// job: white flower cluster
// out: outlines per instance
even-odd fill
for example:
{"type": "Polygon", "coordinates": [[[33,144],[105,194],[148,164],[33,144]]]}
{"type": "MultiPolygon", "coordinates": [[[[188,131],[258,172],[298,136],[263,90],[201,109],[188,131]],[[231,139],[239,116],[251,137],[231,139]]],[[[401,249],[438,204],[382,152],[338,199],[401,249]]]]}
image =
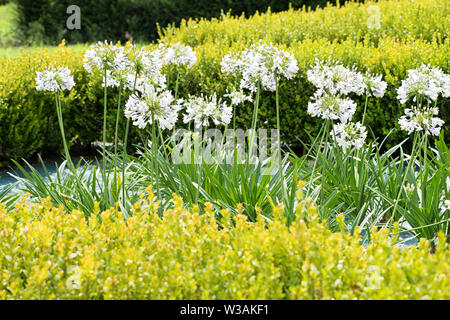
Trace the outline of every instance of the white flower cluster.
{"type": "Polygon", "coordinates": [[[408,79],[402,80],[402,84],[397,91],[397,99],[404,105],[411,97],[415,102],[417,98],[420,95],[430,101],[436,101],[436,100],[440,94],[445,98],[450,97],[450,75],[443,73],[439,67],[433,68],[424,64],[420,68],[416,69],[408,70],[408,79]]]}
{"type": "Polygon", "coordinates": [[[235,90],[224,95],[226,97],[230,98],[231,100],[231,105],[236,106],[245,102],[246,101],[252,101],[252,97],[245,94],[242,89],[240,90],[235,90]]]}
{"type": "Polygon", "coordinates": [[[36,90],[41,91],[46,91],[55,92],[61,90],[71,90],[75,85],[70,69],[66,67],[52,67],[42,72],[36,72],[36,90]]]}
{"type": "Polygon", "coordinates": [[[223,58],[221,65],[223,73],[229,73],[234,75],[240,77],[240,85],[241,89],[247,89],[253,92],[257,91],[258,84],[260,84],[264,90],[275,91],[277,82],[282,77],[292,79],[298,71],[297,61],[293,55],[272,45],[261,44],[259,45],[254,45],[249,49],[245,50],[239,54],[230,53],[223,58]]]}
{"type": "Polygon", "coordinates": [[[386,82],[383,81],[381,75],[363,74],[355,70],[355,68],[350,69],[338,63],[333,63],[330,61],[322,61],[316,60],[316,63],[313,68],[307,71],[307,79],[320,90],[335,95],[347,95],[354,92],[356,95],[370,94],[378,98],[383,97],[387,86],[386,82]]]}
{"type": "Polygon", "coordinates": [[[353,123],[355,122],[348,122],[346,123],[339,123],[334,125],[332,135],[333,139],[337,142],[337,144],[345,150],[352,146],[359,150],[364,144],[365,140],[367,136],[366,127],[359,122],[353,123]]]}
{"type": "Polygon", "coordinates": [[[90,73],[94,71],[106,72],[106,79],[103,77],[103,86],[105,86],[105,79],[107,87],[117,87],[122,86],[131,90],[135,89],[144,91],[143,83],[148,83],[164,89],[166,84],[165,76],[160,72],[163,65],[163,61],[158,55],[156,51],[152,52],[143,48],[139,50],[133,45],[128,50],[123,47],[100,42],[92,46],[85,52],[84,61],[84,68],[90,73]]]}
{"type": "Polygon", "coordinates": [[[364,93],[363,83],[364,83],[362,74],[359,73],[340,64],[333,64],[329,61],[322,62],[316,59],[316,63],[313,68],[307,71],[307,77],[310,82],[320,90],[324,92],[327,92],[333,95],[346,95],[352,93],[360,95],[364,93]]]}
{"type": "MultiPolygon", "coordinates": [[[[153,51],[149,51],[142,49],[138,51],[134,49],[130,53],[130,59],[133,72],[129,73],[128,78],[128,84],[133,86],[141,94],[135,94],[130,97],[125,107],[125,116],[133,120],[133,124],[141,128],[145,128],[147,124],[152,124],[152,117],[159,121],[159,126],[163,129],[172,129],[178,118],[178,112],[182,109],[183,100],[179,100],[175,102],[172,93],[166,89],[166,77],[161,71],[164,65],[174,64],[178,66],[184,65],[188,68],[192,67],[197,61],[196,53],[191,47],[182,45],[178,43],[173,45],[160,44],[158,48],[153,51]]],[[[229,109],[219,101],[218,102],[215,94],[209,102],[200,103],[203,97],[196,99],[192,98],[187,104],[191,113],[197,124],[199,114],[194,115],[194,112],[203,112],[203,122],[206,118],[211,117],[215,123],[218,121],[226,121],[227,117],[231,118],[231,113],[228,114],[229,109]],[[214,112],[213,108],[214,103],[221,105],[219,118],[214,112]],[[196,110],[194,101],[198,103],[196,110]],[[201,108],[206,105],[207,107],[201,108]]]]}
{"type": "Polygon", "coordinates": [[[161,43],[157,51],[159,57],[164,65],[173,64],[179,66],[186,65],[190,69],[197,61],[196,53],[190,46],[186,46],[179,43],[173,45],[169,45],[161,43]]]}
{"type": "Polygon", "coordinates": [[[153,119],[158,122],[161,129],[172,129],[174,126],[178,118],[178,113],[182,107],[178,103],[174,103],[174,98],[171,92],[167,90],[159,90],[152,86],[148,86],[144,92],[140,94],[132,94],[125,105],[125,116],[133,121],[133,125],[134,125],[141,129],[145,128],[148,124],[152,124],[153,119]]]}
{"type": "Polygon", "coordinates": [[[369,73],[363,74],[359,72],[354,68],[348,68],[338,63],[333,63],[329,60],[324,62],[317,60],[315,64],[307,73],[308,80],[317,87],[316,91],[311,102],[309,102],[307,112],[312,116],[332,120],[339,120],[340,123],[334,125],[334,130],[333,137],[344,150],[353,145],[358,149],[362,147],[367,136],[366,128],[359,122],[351,122],[357,106],[355,102],[346,96],[350,94],[363,95],[371,95],[379,98],[383,97],[388,84],[383,81],[381,75],[374,75],[369,73]]]}
{"type": "Polygon", "coordinates": [[[356,110],[356,103],[348,98],[342,98],[338,96],[324,92],[320,88],[315,94],[312,101],[308,103],[307,111],[311,116],[316,117],[321,117],[322,119],[339,120],[344,123],[350,120],[353,116],[356,110]]]}
{"type": "Polygon", "coordinates": [[[384,95],[387,85],[382,79],[382,75],[362,74],[357,72],[354,68],[350,69],[340,64],[334,64],[329,61],[322,62],[317,60],[313,68],[307,71],[307,79],[318,88],[313,98],[313,101],[308,104],[308,113],[315,117],[334,120],[339,119],[342,123],[350,120],[356,110],[356,105],[350,98],[343,98],[348,94],[353,93],[359,95],[365,94],[370,94],[376,97],[381,97],[384,95]]]}
{"type": "Polygon", "coordinates": [[[83,64],[85,70],[91,73],[95,70],[99,70],[103,72],[105,70],[113,70],[115,71],[128,69],[129,65],[129,61],[126,53],[124,47],[112,45],[105,41],[106,42],[99,42],[96,44],[89,47],[86,51],[84,55],[84,59],[83,64]]]}
{"type": "Polygon", "coordinates": [[[382,98],[384,95],[387,87],[387,83],[386,82],[382,80],[382,75],[374,75],[367,73],[368,74],[364,75],[363,82],[363,89],[367,92],[365,93],[370,94],[377,98],[382,98]]]}
{"type": "Polygon", "coordinates": [[[422,131],[426,134],[431,134],[437,136],[439,135],[441,128],[444,123],[444,121],[439,118],[435,117],[438,113],[438,108],[434,107],[414,107],[405,109],[405,114],[399,118],[398,122],[402,130],[406,131],[410,134],[415,131],[422,131]]]}
{"type": "Polygon", "coordinates": [[[188,100],[184,102],[184,106],[186,110],[186,114],[184,116],[184,122],[187,123],[193,120],[195,127],[208,126],[211,119],[215,125],[225,124],[229,124],[231,120],[232,116],[232,107],[227,105],[224,101],[217,97],[216,92],[211,96],[190,96],[188,100]]]}

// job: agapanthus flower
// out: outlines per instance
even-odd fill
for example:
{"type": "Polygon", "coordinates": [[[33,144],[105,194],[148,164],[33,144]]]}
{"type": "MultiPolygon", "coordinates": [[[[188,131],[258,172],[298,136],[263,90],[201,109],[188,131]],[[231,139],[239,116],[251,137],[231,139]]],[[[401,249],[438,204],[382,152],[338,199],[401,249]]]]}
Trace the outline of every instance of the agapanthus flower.
{"type": "Polygon", "coordinates": [[[282,77],[292,79],[298,71],[297,61],[293,55],[272,45],[261,44],[259,45],[254,45],[249,49],[245,50],[239,54],[231,53],[225,56],[221,63],[222,68],[222,72],[233,74],[241,78],[240,85],[241,89],[247,89],[255,93],[259,82],[264,90],[272,91],[276,91],[276,82],[282,77]]]}
{"type": "Polygon", "coordinates": [[[230,98],[231,100],[231,105],[236,106],[245,102],[246,101],[252,101],[252,97],[250,96],[245,94],[242,90],[235,90],[224,95],[226,97],[230,98]]]}
{"type": "Polygon", "coordinates": [[[169,45],[161,43],[155,53],[157,54],[165,65],[170,64],[174,64],[178,66],[185,65],[190,68],[195,64],[197,60],[196,53],[190,46],[183,45],[179,43],[173,45],[169,45]]]}
{"type": "Polygon", "coordinates": [[[176,123],[181,106],[174,101],[174,98],[171,92],[167,90],[159,90],[152,86],[148,86],[145,92],[132,94],[125,105],[125,116],[133,121],[133,125],[134,125],[141,129],[145,128],[148,124],[152,124],[153,119],[158,122],[161,129],[172,129],[176,123]]]}
{"type": "Polygon", "coordinates": [[[342,98],[338,96],[334,95],[318,90],[315,94],[312,101],[308,103],[307,111],[311,116],[316,117],[321,117],[322,119],[339,120],[344,123],[352,118],[356,110],[356,103],[348,98],[342,98]]]}
{"type": "Polygon", "coordinates": [[[135,74],[130,74],[128,77],[127,87],[130,89],[134,89],[138,91],[143,92],[147,91],[147,87],[154,87],[161,91],[167,88],[166,80],[166,76],[160,72],[153,73],[147,73],[142,75],[135,78],[135,74]]]}
{"type": "Polygon", "coordinates": [[[445,200],[445,198],[442,202],[441,206],[441,210],[444,211],[448,211],[446,210],[450,211],[450,200],[445,200]]]}
{"type": "Polygon", "coordinates": [[[125,87],[131,90],[137,90],[143,92],[146,90],[146,86],[153,86],[161,90],[166,89],[166,77],[162,72],[162,68],[163,64],[160,55],[155,51],[149,51],[144,48],[137,50],[133,45],[128,52],[130,64],[130,68],[126,74],[125,87]]]}
{"type": "Polygon", "coordinates": [[[195,127],[208,126],[211,119],[215,125],[224,124],[229,124],[231,120],[232,116],[232,107],[227,105],[227,103],[223,101],[214,93],[212,96],[191,96],[184,102],[184,106],[187,113],[184,116],[184,122],[187,123],[194,120],[195,127]]]}
{"type": "Polygon", "coordinates": [[[359,122],[353,123],[355,122],[349,122],[345,123],[339,123],[334,125],[332,133],[332,136],[339,146],[345,150],[352,146],[359,150],[363,146],[366,139],[367,135],[366,127],[359,122]]]}
{"type": "Polygon", "coordinates": [[[408,70],[408,77],[404,80],[402,80],[402,84],[397,91],[398,96],[397,97],[402,104],[406,103],[411,97],[415,103],[418,96],[424,97],[430,101],[436,101],[439,95],[441,95],[446,98],[450,96],[450,75],[443,73],[439,67],[433,68],[423,64],[420,68],[416,69],[408,70]]]}
{"type": "Polygon", "coordinates": [[[375,75],[367,74],[363,76],[363,81],[365,88],[366,94],[370,94],[377,98],[380,98],[384,96],[385,91],[387,87],[387,83],[386,82],[382,80],[382,75],[375,75]]]}
{"type": "Polygon", "coordinates": [[[84,59],[83,64],[85,69],[89,72],[93,72],[94,70],[98,70],[102,72],[105,70],[110,70],[114,71],[125,70],[130,67],[130,62],[124,48],[120,46],[116,46],[108,43],[109,42],[98,42],[98,43],[89,47],[86,51],[84,55],[84,59]]]}
{"type": "Polygon", "coordinates": [[[333,95],[346,95],[352,93],[356,93],[358,96],[364,94],[366,86],[364,81],[365,79],[363,75],[354,69],[350,69],[338,63],[334,63],[330,61],[322,61],[316,60],[316,64],[311,69],[307,71],[307,77],[310,82],[320,90],[328,92],[333,95]]]}
{"type": "Polygon", "coordinates": [[[51,67],[42,72],[36,72],[36,90],[41,91],[48,91],[53,92],[61,90],[71,90],[75,85],[73,77],[70,70],[66,67],[51,67]]]}
{"type": "Polygon", "coordinates": [[[223,58],[221,62],[221,69],[222,73],[238,75],[241,71],[242,66],[242,62],[240,59],[238,54],[233,52],[231,52],[226,55],[223,58]]]}
{"type": "Polygon", "coordinates": [[[438,108],[434,107],[413,107],[405,109],[405,114],[399,118],[398,122],[402,130],[406,131],[410,134],[415,131],[422,131],[427,134],[431,134],[436,136],[439,135],[441,128],[444,123],[444,121],[437,117],[435,117],[438,113],[438,108]]]}

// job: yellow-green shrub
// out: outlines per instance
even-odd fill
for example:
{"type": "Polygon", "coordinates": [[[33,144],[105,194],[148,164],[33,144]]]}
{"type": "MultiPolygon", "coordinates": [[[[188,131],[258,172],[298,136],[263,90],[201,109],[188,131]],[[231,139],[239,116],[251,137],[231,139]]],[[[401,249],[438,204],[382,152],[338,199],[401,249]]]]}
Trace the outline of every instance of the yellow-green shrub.
{"type": "Polygon", "coordinates": [[[430,41],[437,35],[448,38],[448,23],[450,12],[450,7],[447,0],[380,0],[363,3],[347,1],[343,6],[329,6],[311,11],[303,7],[303,10],[290,10],[277,13],[257,13],[248,19],[243,15],[239,17],[233,17],[225,15],[218,19],[208,19],[183,20],[179,28],[170,27],[160,31],[161,37],[172,42],[181,42],[194,46],[206,43],[231,43],[237,41],[252,43],[260,39],[277,43],[287,44],[308,39],[314,40],[324,38],[330,41],[341,41],[350,39],[354,41],[365,41],[376,44],[382,38],[387,36],[394,37],[399,40],[407,40],[421,39],[430,41]]]}
{"type": "MultiPolygon", "coordinates": [[[[113,208],[102,213],[94,212],[87,221],[79,210],[65,215],[63,209],[53,207],[48,200],[30,207],[25,199],[10,214],[0,207],[0,298],[7,299],[331,299],[450,299],[450,251],[442,234],[433,254],[428,242],[422,241],[416,246],[403,249],[391,246],[389,229],[372,230],[371,243],[365,247],[360,244],[359,229],[354,237],[345,232],[334,234],[318,218],[316,209],[309,201],[301,200],[297,206],[297,220],[289,228],[276,218],[272,223],[260,218],[256,223],[248,223],[243,213],[230,219],[228,212],[223,210],[220,219],[216,219],[212,209],[206,205],[205,212],[200,213],[197,207],[191,210],[183,209],[182,200],[175,195],[173,208],[165,212],[161,219],[156,213],[157,207],[153,193],[149,190],[149,197],[133,207],[133,216],[124,222],[120,212],[113,208]]],[[[280,216],[281,207],[274,207],[274,216],[280,216]]],[[[397,234],[395,230],[391,233],[395,239],[397,234]]]]}

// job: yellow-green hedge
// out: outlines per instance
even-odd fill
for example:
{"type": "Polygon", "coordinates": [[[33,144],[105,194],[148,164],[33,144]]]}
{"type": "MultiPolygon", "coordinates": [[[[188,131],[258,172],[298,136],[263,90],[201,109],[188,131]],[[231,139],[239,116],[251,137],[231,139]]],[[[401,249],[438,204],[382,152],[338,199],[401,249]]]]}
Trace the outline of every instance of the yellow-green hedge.
{"type": "MultiPolygon", "coordinates": [[[[63,208],[54,208],[47,199],[40,204],[30,206],[25,199],[10,214],[0,207],[0,298],[5,299],[331,299],[450,299],[450,251],[441,233],[434,253],[430,253],[429,243],[423,240],[416,246],[404,249],[392,246],[389,236],[397,236],[395,229],[391,234],[388,229],[372,230],[370,243],[365,247],[360,244],[359,229],[354,237],[345,232],[334,234],[318,218],[316,208],[304,199],[297,206],[297,220],[289,227],[277,219],[271,223],[261,218],[255,223],[247,223],[245,215],[240,214],[232,218],[224,210],[219,220],[208,205],[201,214],[196,207],[191,211],[183,208],[182,200],[174,195],[174,208],[166,211],[161,219],[157,214],[154,194],[149,190],[149,196],[133,207],[133,216],[125,222],[118,210],[113,208],[102,213],[94,212],[87,221],[79,210],[65,215],[63,208]]],[[[279,206],[274,208],[274,216],[282,216],[279,206]]]]}
{"type": "Polygon", "coordinates": [[[161,37],[172,42],[181,42],[194,46],[206,43],[231,43],[237,41],[252,43],[260,39],[278,43],[287,44],[308,39],[322,39],[342,41],[350,39],[358,42],[365,41],[376,44],[382,38],[387,36],[402,40],[408,40],[421,39],[431,41],[436,35],[448,38],[448,24],[450,12],[450,6],[447,0],[380,0],[363,3],[349,1],[340,6],[330,5],[323,9],[319,8],[312,11],[305,8],[298,10],[291,9],[287,11],[276,13],[257,13],[248,19],[243,15],[239,17],[233,17],[226,15],[218,19],[195,19],[183,20],[179,28],[170,27],[160,31],[161,37]]]}

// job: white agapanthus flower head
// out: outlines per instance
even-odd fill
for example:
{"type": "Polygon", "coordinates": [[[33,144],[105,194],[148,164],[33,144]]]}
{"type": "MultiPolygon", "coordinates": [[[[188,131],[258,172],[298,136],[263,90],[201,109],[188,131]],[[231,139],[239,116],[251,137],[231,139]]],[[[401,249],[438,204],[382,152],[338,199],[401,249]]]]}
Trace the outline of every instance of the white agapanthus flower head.
{"type": "Polygon", "coordinates": [[[358,95],[364,94],[366,88],[365,77],[360,73],[355,70],[355,68],[350,69],[336,62],[332,62],[331,60],[324,61],[316,60],[315,64],[311,69],[307,71],[307,77],[310,82],[320,90],[325,91],[333,95],[347,95],[351,93],[355,93],[358,95]]]}
{"type": "Polygon", "coordinates": [[[178,113],[182,107],[174,101],[174,98],[171,92],[167,90],[159,90],[152,86],[148,86],[145,92],[132,94],[125,105],[125,116],[133,121],[133,125],[134,125],[141,129],[145,128],[148,124],[152,125],[153,119],[157,121],[161,129],[167,129],[171,130],[174,126],[178,118],[178,113]]]}
{"type": "Polygon", "coordinates": [[[73,77],[69,68],[65,67],[49,67],[44,71],[40,72],[36,72],[36,90],[40,91],[44,91],[55,92],[61,90],[71,90],[75,85],[73,77]]]}
{"type": "Polygon", "coordinates": [[[421,131],[427,134],[438,136],[443,125],[444,121],[436,116],[438,115],[438,108],[434,107],[414,107],[405,109],[405,114],[399,118],[398,122],[402,130],[407,131],[409,135],[415,131],[421,131]]]}
{"type": "Polygon", "coordinates": [[[319,89],[315,94],[312,101],[308,103],[307,111],[311,116],[315,117],[319,117],[323,119],[338,120],[344,123],[352,119],[357,107],[355,102],[348,98],[342,98],[338,96],[325,92],[319,89]]]}
{"type": "Polygon", "coordinates": [[[225,56],[221,62],[222,72],[232,74],[241,78],[240,85],[241,89],[247,89],[255,93],[259,82],[264,90],[272,91],[276,91],[276,81],[284,77],[290,80],[295,76],[298,71],[297,61],[293,55],[270,44],[260,44],[258,45],[252,45],[250,49],[246,49],[239,54],[234,53],[230,53],[225,56]]]}
{"type": "Polygon", "coordinates": [[[426,65],[422,65],[420,68],[408,70],[408,76],[404,81],[403,79],[401,85],[397,91],[397,99],[404,105],[411,97],[415,103],[419,96],[423,97],[429,101],[436,101],[439,95],[441,95],[445,98],[450,97],[450,75],[446,74],[438,67],[432,68],[426,65]]]}
{"type": "Polygon", "coordinates": [[[162,72],[163,62],[159,50],[150,51],[144,48],[138,50],[134,47],[131,47],[128,53],[131,66],[129,72],[126,73],[125,87],[131,90],[135,89],[141,92],[146,92],[146,86],[153,86],[161,90],[166,89],[166,77],[162,72]]]}
{"type": "Polygon", "coordinates": [[[93,72],[94,70],[98,70],[103,72],[105,70],[110,70],[115,71],[128,69],[131,65],[124,47],[118,46],[113,45],[105,41],[106,42],[99,42],[96,44],[89,47],[86,51],[84,55],[83,65],[85,69],[89,72],[93,72]]]}
{"type": "Polygon", "coordinates": [[[131,67],[133,72],[140,74],[146,72],[151,72],[160,70],[162,66],[162,60],[160,56],[154,51],[150,51],[145,48],[138,49],[134,46],[131,46],[128,52],[131,67]]]}
{"type": "Polygon", "coordinates": [[[387,87],[387,83],[386,82],[382,80],[382,75],[378,75],[366,74],[363,79],[364,86],[367,93],[372,95],[377,98],[380,98],[384,96],[387,87]]]}
{"type": "Polygon", "coordinates": [[[334,125],[332,132],[332,137],[342,149],[346,150],[350,147],[354,146],[358,151],[364,145],[367,135],[366,127],[359,122],[353,123],[355,122],[349,122],[345,123],[339,123],[334,125]]]}
{"type": "Polygon", "coordinates": [[[184,122],[187,123],[193,121],[196,128],[209,125],[210,119],[216,125],[224,124],[229,124],[232,117],[232,107],[227,105],[227,103],[223,101],[214,93],[212,96],[204,96],[203,94],[200,96],[190,96],[184,103],[184,107],[186,112],[184,116],[184,122]]]}
{"type": "Polygon", "coordinates": [[[153,87],[160,91],[165,90],[167,87],[166,81],[166,77],[163,73],[159,72],[153,73],[146,73],[141,75],[136,78],[135,74],[129,74],[127,80],[127,87],[131,90],[135,89],[135,90],[145,94],[149,87],[153,87]]]}
{"type": "Polygon", "coordinates": [[[236,76],[240,74],[243,67],[242,62],[239,56],[239,54],[232,52],[231,52],[224,56],[221,62],[221,69],[222,73],[227,74],[231,74],[236,76]]]}
{"type": "Polygon", "coordinates": [[[241,104],[247,101],[251,102],[253,100],[251,96],[244,93],[242,89],[240,90],[235,90],[231,92],[226,93],[223,97],[227,97],[231,99],[231,104],[232,106],[236,106],[241,104]]]}
{"type": "Polygon", "coordinates": [[[159,48],[155,52],[156,56],[158,56],[161,60],[164,65],[173,64],[179,66],[185,65],[187,68],[191,68],[197,61],[196,52],[189,46],[183,45],[178,43],[171,45],[160,43],[159,48]]]}

